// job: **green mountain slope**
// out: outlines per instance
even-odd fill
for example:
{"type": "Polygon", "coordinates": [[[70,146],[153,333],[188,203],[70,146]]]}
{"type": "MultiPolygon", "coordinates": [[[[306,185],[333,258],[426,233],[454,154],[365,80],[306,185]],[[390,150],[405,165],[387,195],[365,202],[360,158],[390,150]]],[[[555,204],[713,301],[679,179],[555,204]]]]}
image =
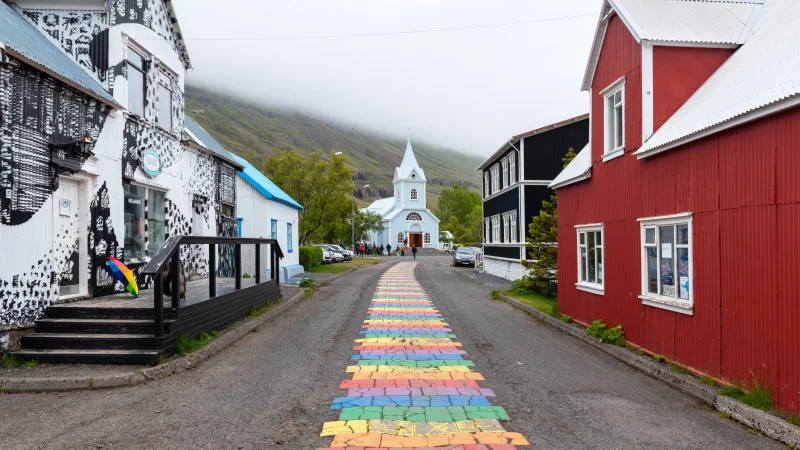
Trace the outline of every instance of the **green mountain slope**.
{"type": "MultiPolygon", "coordinates": [[[[229,150],[243,157],[257,167],[262,167],[265,158],[276,149],[293,148],[305,154],[314,151],[343,151],[348,157],[348,163],[353,170],[356,185],[370,184],[371,188],[360,190],[362,207],[375,199],[393,196],[392,180],[395,167],[399,166],[405,149],[405,141],[387,138],[303,114],[259,105],[243,100],[201,89],[188,87],[186,94],[186,111],[229,150]],[[187,111],[204,109],[206,114],[193,114],[187,111]]],[[[473,170],[482,162],[480,158],[469,156],[450,150],[432,147],[414,142],[414,152],[428,179],[428,207],[433,210],[442,188],[456,183],[465,184],[474,190],[480,190],[480,175],[473,170]]]]}

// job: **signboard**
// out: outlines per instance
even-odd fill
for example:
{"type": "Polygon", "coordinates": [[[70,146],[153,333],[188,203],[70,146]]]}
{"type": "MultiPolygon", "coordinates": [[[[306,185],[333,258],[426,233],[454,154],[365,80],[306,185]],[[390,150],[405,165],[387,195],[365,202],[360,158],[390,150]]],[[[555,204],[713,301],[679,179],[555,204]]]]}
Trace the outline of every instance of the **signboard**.
{"type": "Polygon", "coordinates": [[[70,215],[71,207],[71,201],[67,199],[62,199],[60,200],[59,201],[59,215],[64,216],[68,216],[70,215]]]}
{"type": "Polygon", "coordinates": [[[160,158],[157,152],[150,150],[144,150],[142,156],[142,168],[145,173],[151,177],[154,177],[160,174],[161,169],[161,165],[160,158]]]}

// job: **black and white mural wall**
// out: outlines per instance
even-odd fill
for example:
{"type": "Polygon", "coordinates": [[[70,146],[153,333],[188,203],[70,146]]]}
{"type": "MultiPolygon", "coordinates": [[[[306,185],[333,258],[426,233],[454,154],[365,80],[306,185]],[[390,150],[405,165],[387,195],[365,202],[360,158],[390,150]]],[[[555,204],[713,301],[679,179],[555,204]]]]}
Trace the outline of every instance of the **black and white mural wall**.
{"type": "Polygon", "coordinates": [[[150,29],[169,43],[173,50],[180,56],[182,60],[188,63],[189,59],[178,24],[178,20],[175,16],[169,0],[108,0],[108,6],[110,11],[109,22],[111,26],[128,23],[140,24],[150,29]]]}
{"type": "Polygon", "coordinates": [[[53,194],[58,187],[57,171],[50,163],[50,144],[73,143],[85,135],[96,142],[104,127],[109,113],[108,107],[46,75],[21,64],[16,66],[0,65],[0,226],[4,250],[0,256],[0,327],[14,326],[31,323],[47,305],[57,298],[59,283],[63,277],[70,278],[87,269],[75,267],[80,218],[75,216],[55,230],[53,223],[53,194]]]}
{"type": "MultiPolygon", "coordinates": [[[[218,164],[218,186],[217,194],[218,198],[217,205],[218,209],[217,214],[217,235],[223,237],[236,237],[238,234],[238,223],[235,216],[236,198],[236,174],[235,169],[225,164],[218,164]],[[223,206],[230,208],[232,215],[226,214],[223,210],[223,206]]],[[[233,245],[218,245],[218,271],[217,276],[222,277],[233,277],[235,274],[235,249],[233,245]]]]}

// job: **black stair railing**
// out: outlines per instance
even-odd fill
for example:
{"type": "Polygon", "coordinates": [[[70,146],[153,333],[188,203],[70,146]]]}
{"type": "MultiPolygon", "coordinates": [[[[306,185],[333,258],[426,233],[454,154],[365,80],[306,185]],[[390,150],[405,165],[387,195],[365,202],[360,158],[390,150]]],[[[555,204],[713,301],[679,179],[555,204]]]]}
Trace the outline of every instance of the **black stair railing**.
{"type": "Polygon", "coordinates": [[[216,297],[217,259],[217,245],[234,245],[235,290],[241,290],[242,281],[242,258],[241,245],[255,245],[255,284],[261,284],[261,245],[269,245],[270,282],[279,283],[279,271],[280,261],[284,256],[276,239],[238,238],[194,236],[174,236],[167,239],[162,249],[141,269],[140,274],[152,276],[154,283],[154,337],[163,337],[164,324],[163,285],[165,270],[171,277],[171,307],[176,310],[180,308],[180,247],[186,245],[208,245],[209,262],[208,283],[210,300],[216,297]]]}

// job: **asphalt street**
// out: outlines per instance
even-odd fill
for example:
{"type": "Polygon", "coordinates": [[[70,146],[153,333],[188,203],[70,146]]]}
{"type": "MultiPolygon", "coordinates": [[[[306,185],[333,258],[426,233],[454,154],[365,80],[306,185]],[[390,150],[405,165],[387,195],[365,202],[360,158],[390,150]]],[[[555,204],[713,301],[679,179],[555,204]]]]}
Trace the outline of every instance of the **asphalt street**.
{"type": "MultiPolygon", "coordinates": [[[[332,400],[342,394],[338,383],[347,378],[345,372],[379,276],[399,258],[392,258],[386,263],[360,269],[319,289],[315,296],[304,301],[192,371],[131,388],[63,393],[0,395],[0,448],[20,449],[29,448],[212,448],[305,449],[328,446],[331,438],[319,438],[323,422],[336,420],[337,414],[329,409],[332,400]]],[[[449,257],[420,257],[416,276],[457,336],[496,396],[492,403],[505,408],[512,420],[504,424],[507,430],[524,434],[534,448],[581,448],[638,449],[651,448],[746,449],[783,448],[779,444],[719,416],[704,405],[561,332],[535,322],[532,318],[504,303],[487,299],[491,287],[475,283],[449,266],[449,257]]]]}

